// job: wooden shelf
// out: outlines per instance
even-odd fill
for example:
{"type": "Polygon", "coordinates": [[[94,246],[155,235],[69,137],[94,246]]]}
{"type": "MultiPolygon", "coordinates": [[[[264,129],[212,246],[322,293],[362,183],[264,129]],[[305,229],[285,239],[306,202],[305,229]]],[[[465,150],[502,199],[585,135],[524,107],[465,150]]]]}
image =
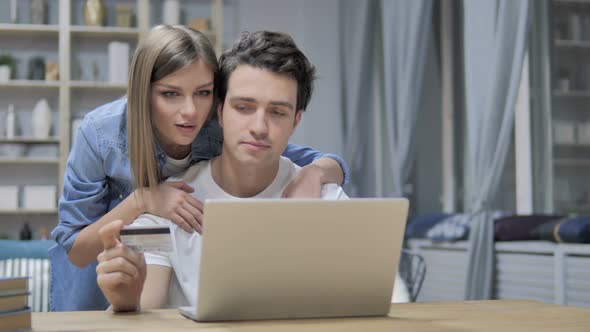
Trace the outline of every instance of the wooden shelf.
{"type": "Polygon", "coordinates": [[[556,206],[557,210],[565,212],[590,212],[590,202],[586,204],[579,204],[568,202],[560,201],[556,201],[556,206]]]}
{"type": "Polygon", "coordinates": [[[0,24],[0,34],[7,35],[18,35],[37,36],[41,35],[45,36],[49,35],[54,36],[57,38],[59,33],[59,25],[47,25],[25,24],[0,24]]]}
{"type": "Polygon", "coordinates": [[[552,96],[558,98],[590,98],[590,90],[587,91],[583,90],[577,90],[565,91],[555,90],[552,92],[552,96]]]}
{"type": "Polygon", "coordinates": [[[82,26],[71,26],[70,31],[73,36],[93,37],[118,37],[137,38],[139,35],[139,29],[137,28],[106,27],[82,26]]]}
{"type": "Polygon", "coordinates": [[[59,142],[59,138],[57,137],[51,137],[47,139],[42,139],[31,137],[16,137],[18,138],[10,139],[4,138],[0,138],[0,144],[58,144],[59,142]]]}
{"type": "Polygon", "coordinates": [[[580,150],[584,149],[588,149],[590,148],[590,144],[570,143],[572,144],[566,143],[555,143],[554,146],[555,148],[564,149],[580,149],[580,150]]]}
{"type": "Polygon", "coordinates": [[[116,90],[127,90],[127,84],[114,83],[99,81],[70,81],[68,85],[72,88],[85,89],[95,89],[116,90]]]}
{"type": "Polygon", "coordinates": [[[590,0],[553,0],[554,3],[561,4],[590,4],[590,0]]]}
{"type": "Polygon", "coordinates": [[[0,157],[0,164],[49,164],[47,165],[56,164],[56,166],[59,162],[59,159],[56,157],[38,158],[18,157],[20,158],[0,157]]]}
{"type": "Polygon", "coordinates": [[[590,159],[566,158],[558,158],[554,159],[554,166],[576,167],[590,167],[590,159]]]}
{"type": "Polygon", "coordinates": [[[589,49],[590,51],[590,41],[566,40],[560,39],[556,39],[558,40],[554,40],[554,46],[560,48],[570,48],[585,49],[589,49]]]}
{"type": "Polygon", "coordinates": [[[0,209],[0,215],[5,214],[14,214],[29,215],[36,214],[53,215],[58,213],[57,209],[34,209],[18,208],[16,209],[0,209]]]}
{"type": "Polygon", "coordinates": [[[6,82],[0,82],[0,87],[5,88],[40,88],[57,89],[60,85],[60,81],[32,80],[11,80],[6,82]]]}

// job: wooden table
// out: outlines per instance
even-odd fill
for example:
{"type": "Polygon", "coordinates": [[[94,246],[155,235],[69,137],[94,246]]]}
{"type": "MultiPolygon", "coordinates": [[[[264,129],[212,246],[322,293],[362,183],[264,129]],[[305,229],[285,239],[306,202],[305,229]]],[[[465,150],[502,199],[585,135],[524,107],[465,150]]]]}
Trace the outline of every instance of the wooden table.
{"type": "Polygon", "coordinates": [[[557,306],[534,301],[516,300],[495,300],[488,301],[442,302],[394,304],[388,317],[331,319],[285,320],[211,323],[197,323],[183,317],[174,309],[153,310],[130,314],[114,314],[110,312],[80,312],[36,313],[32,315],[33,331],[164,331],[164,332],[201,330],[210,332],[223,331],[390,331],[493,331],[497,332],[520,331],[590,331],[590,309],[557,306]]]}

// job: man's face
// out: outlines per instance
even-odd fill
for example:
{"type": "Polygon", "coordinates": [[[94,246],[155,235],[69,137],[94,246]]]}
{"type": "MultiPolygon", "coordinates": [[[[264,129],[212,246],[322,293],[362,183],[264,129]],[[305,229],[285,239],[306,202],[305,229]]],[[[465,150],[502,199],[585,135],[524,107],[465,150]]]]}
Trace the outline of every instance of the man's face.
{"type": "Polygon", "coordinates": [[[287,76],[246,65],[239,65],[231,74],[228,81],[228,88],[223,108],[218,108],[219,122],[223,129],[224,137],[223,153],[230,155],[232,159],[244,163],[259,166],[269,166],[278,161],[285,148],[301,117],[302,112],[296,112],[297,90],[297,82],[287,76]]]}

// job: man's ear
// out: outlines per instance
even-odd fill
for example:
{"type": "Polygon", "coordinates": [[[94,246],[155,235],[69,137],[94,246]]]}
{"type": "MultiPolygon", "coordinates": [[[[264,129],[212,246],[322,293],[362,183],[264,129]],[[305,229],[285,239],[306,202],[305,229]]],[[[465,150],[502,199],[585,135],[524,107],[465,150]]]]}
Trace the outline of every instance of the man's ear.
{"type": "Polygon", "coordinates": [[[300,110],[296,113],[293,126],[291,134],[293,134],[295,130],[300,122],[303,114],[303,110],[300,110]]]}
{"type": "Polygon", "coordinates": [[[217,106],[217,111],[216,109],[217,114],[217,118],[219,126],[222,128],[223,128],[222,121],[222,109],[223,107],[221,103],[220,102],[217,106]]]}

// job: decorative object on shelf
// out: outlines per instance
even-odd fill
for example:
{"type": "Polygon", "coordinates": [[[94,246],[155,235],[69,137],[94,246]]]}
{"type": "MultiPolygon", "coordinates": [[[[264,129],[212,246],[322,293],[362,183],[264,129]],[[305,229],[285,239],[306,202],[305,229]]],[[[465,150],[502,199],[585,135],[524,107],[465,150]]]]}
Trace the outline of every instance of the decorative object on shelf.
{"type": "Polygon", "coordinates": [[[131,27],[132,23],[132,8],[131,4],[125,3],[127,4],[117,4],[116,7],[116,25],[119,27],[131,27]]]}
{"type": "Polygon", "coordinates": [[[29,60],[29,66],[28,79],[31,80],[45,80],[45,60],[41,57],[34,57],[29,60]]]}
{"type": "Polygon", "coordinates": [[[128,80],[129,62],[129,55],[130,47],[128,43],[114,41],[109,43],[108,47],[109,59],[109,82],[114,83],[126,84],[128,80]]]}
{"type": "Polygon", "coordinates": [[[9,143],[11,144],[4,144],[0,145],[0,156],[5,157],[5,159],[15,159],[21,157],[25,154],[26,146],[22,144],[15,144],[9,143]]]}
{"type": "Polygon", "coordinates": [[[14,105],[10,104],[8,108],[8,111],[6,117],[6,123],[5,132],[6,138],[10,139],[14,139],[16,134],[16,115],[14,109],[14,105]]]}
{"type": "Polygon", "coordinates": [[[99,79],[99,68],[98,63],[97,61],[93,61],[92,64],[92,80],[94,81],[98,81],[99,79]]]}
{"type": "Polygon", "coordinates": [[[13,210],[18,208],[18,192],[19,188],[15,185],[2,185],[0,188],[0,197],[3,197],[0,200],[0,210],[13,210]]]}
{"type": "Polygon", "coordinates": [[[50,234],[49,229],[45,227],[41,227],[39,231],[40,236],[40,240],[49,240],[50,238],[50,234]]]}
{"type": "Polygon", "coordinates": [[[0,56],[0,82],[7,82],[11,79],[12,73],[15,67],[15,58],[8,54],[3,54],[1,55],[0,56]]]}
{"type": "Polygon", "coordinates": [[[25,185],[23,188],[23,208],[30,209],[52,209],[56,208],[56,187],[49,185],[25,185]]]}
{"type": "Polygon", "coordinates": [[[0,112],[0,138],[2,138],[5,136],[6,122],[6,116],[7,116],[6,112],[0,112]]]}
{"type": "Polygon", "coordinates": [[[164,0],[163,7],[163,24],[175,25],[180,24],[180,5],[179,0],[164,0]]]}
{"type": "Polygon", "coordinates": [[[582,32],[582,26],[581,21],[580,14],[574,12],[570,14],[569,19],[569,27],[571,41],[572,40],[578,41],[581,40],[582,32]]]}
{"type": "Polygon", "coordinates": [[[26,156],[30,158],[39,159],[45,158],[52,159],[58,157],[58,146],[51,144],[52,145],[46,144],[30,144],[27,149],[26,156]]]}
{"type": "Polygon", "coordinates": [[[31,23],[34,24],[47,24],[47,4],[46,0],[32,0],[31,3],[31,23]]]}
{"type": "Polygon", "coordinates": [[[37,102],[32,112],[32,119],[33,137],[41,139],[45,139],[49,138],[50,129],[52,120],[51,111],[47,100],[44,98],[37,102]]]}
{"type": "Polygon", "coordinates": [[[559,144],[575,144],[575,128],[573,123],[565,121],[555,120],[553,126],[554,143],[559,144]]]}
{"type": "Polygon", "coordinates": [[[18,23],[18,4],[17,0],[11,0],[10,5],[10,22],[14,24],[18,23]]]}
{"type": "Polygon", "coordinates": [[[203,32],[210,30],[210,23],[209,19],[205,18],[196,18],[190,21],[190,27],[196,30],[203,32]]]}
{"type": "Polygon", "coordinates": [[[577,143],[581,145],[590,145],[590,122],[586,121],[587,122],[578,123],[576,128],[577,134],[577,143]]]}
{"type": "Polygon", "coordinates": [[[590,16],[588,15],[584,15],[582,19],[582,39],[586,41],[590,40],[590,16]]]}
{"type": "Polygon", "coordinates": [[[32,240],[32,232],[29,225],[25,222],[19,233],[19,239],[22,240],[32,240]]]}
{"type": "Polygon", "coordinates": [[[557,86],[558,90],[563,92],[567,92],[571,89],[570,84],[569,72],[565,69],[561,68],[558,73],[557,86]]]}
{"type": "Polygon", "coordinates": [[[105,13],[105,8],[102,0],[86,0],[83,7],[84,19],[86,25],[91,26],[102,26],[104,21],[105,13]]]}
{"type": "Polygon", "coordinates": [[[58,67],[57,62],[56,62],[52,60],[48,60],[45,64],[45,80],[50,81],[57,81],[59,78],[59,71],[58,67]]]}

